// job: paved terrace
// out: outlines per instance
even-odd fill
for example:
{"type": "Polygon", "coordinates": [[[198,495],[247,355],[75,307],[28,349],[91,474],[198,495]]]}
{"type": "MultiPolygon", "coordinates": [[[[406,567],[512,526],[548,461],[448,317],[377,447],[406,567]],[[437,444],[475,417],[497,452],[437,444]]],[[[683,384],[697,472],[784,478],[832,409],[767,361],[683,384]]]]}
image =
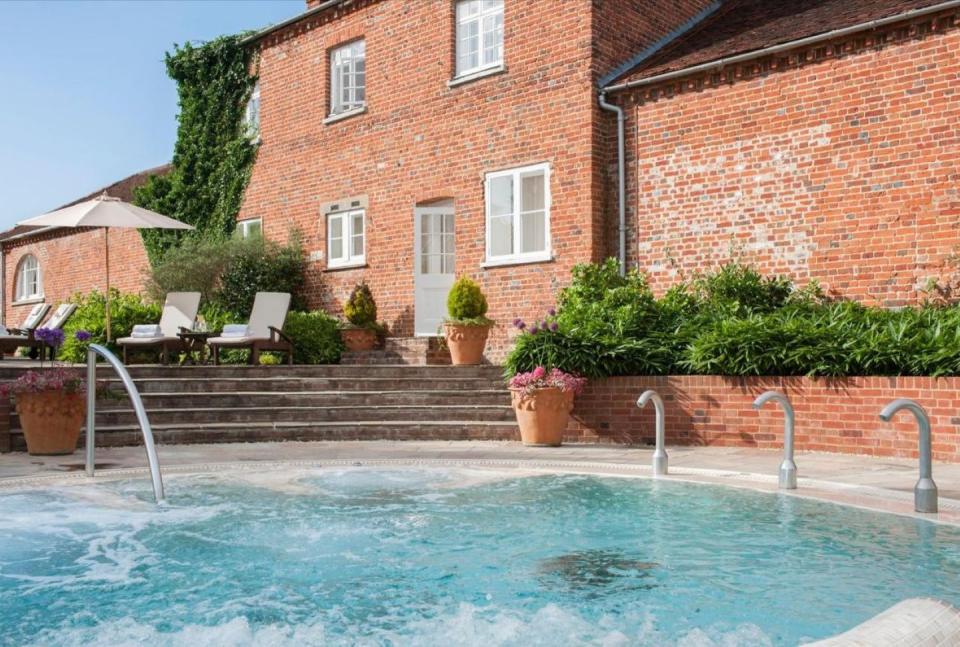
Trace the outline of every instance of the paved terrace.
{"type": "MultiPolygon", "coordinates": [[[[511,442],[457,441],[342,441],[338,442],[298,442],[160,446],[159,453],[163,473],[219,470],[287,463],[314,463],[319,466],[348,464],[437,465],[464,465],[525,471],[590,473],[640,477],[652,477],[651,463],[652,449],[568,444],[559,448],[530,448],[511,442]]],[[[917,460],[801,452],[796,457],[800,478],[797,489],[789,494],[923,518],[960,526],[960,464],[935,464],[933,472],[940,491],[940,514],[923,516],[913,512],[913,487],[917,479],[917,460]]],[[[669,447],[671,480],[722,484],[775,493],[781,452],[743,448],[707,447],[669,447]]],[[[38,457],[20,453],[0,455],[0,489],[38,485],[49,481],[85,483],[82,450],[71,456],[38,457]]],[[[140,447],[97,448],[98,478],[146,477],[144,448],[140,447]]]]}

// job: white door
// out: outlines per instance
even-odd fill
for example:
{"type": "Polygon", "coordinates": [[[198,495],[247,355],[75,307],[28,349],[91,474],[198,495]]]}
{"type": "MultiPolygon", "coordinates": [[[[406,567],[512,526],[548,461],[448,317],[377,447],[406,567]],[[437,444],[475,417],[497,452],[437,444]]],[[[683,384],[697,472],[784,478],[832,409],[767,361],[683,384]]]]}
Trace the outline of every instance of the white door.
{"type": "Polygon", "coordinates": [[[454,209],[450,207],[419,207],[415,209],[415,308],[414,319],[416,336],[435,336],[440,334],[440,328],[446,315],[446,300],[455,277],[454,209]]]}

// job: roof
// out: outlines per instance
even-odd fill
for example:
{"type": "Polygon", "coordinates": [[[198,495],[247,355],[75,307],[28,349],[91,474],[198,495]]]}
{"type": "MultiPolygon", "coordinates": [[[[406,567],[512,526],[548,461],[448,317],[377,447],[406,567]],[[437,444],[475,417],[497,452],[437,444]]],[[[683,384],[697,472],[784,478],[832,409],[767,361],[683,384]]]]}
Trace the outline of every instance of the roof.
{"type": "MultiPolygon", "coordinates": [[[[167,174],[171,167],[169,163],[160,166],[138,172],[63,205],[54,210],[65,208],[94,198],[104,193],[127,202],[132,202],[134,197],[134,190],[146,183],[150,176],[167,174]]],[[[40,227],[18,225],[8,230],[0,233],[0,241],[21,237],[32,232],[48,231],[50,227],[40,227]]]]}
{"type": "Polygon", "coordinates": [[[255,43],[270,34],[302,20],[321,13],[329,9],[343,5],[348,5],[355,0],[322,0],[305,11],[292,17],[258,31],[242,39],[243,44],[255,43]]]}
{"type": "Polygon", "coordinates": [[[678,71],[806,38],[878,20],[892,18],[908,12],[946,5],[942,0],[727,0],[720,9],[658,53],[618,78],[616,86],[678,71]]]}

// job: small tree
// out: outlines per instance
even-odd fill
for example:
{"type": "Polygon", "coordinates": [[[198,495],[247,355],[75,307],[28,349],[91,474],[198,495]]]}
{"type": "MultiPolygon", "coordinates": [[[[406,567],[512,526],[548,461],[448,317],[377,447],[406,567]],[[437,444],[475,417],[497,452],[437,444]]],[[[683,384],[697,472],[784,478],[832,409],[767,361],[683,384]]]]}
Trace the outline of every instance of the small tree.
{"type": "Polygon", "coordinates": [[[488,307],[487,299],[476,282],[466,276],[462,276],[453,285],[447,299],[448,322],[460,325],[492,326],[493,322],[485,317],[488,307]]]}
{"type": "Polygon", "coordinates": [[[371,291],[368,285],[364,281],[354,288],[348,300],[344,306],[344,314],[350,324],[362,328],[372,328],[376,326],[377,311],[377,307],[371,291]]]}

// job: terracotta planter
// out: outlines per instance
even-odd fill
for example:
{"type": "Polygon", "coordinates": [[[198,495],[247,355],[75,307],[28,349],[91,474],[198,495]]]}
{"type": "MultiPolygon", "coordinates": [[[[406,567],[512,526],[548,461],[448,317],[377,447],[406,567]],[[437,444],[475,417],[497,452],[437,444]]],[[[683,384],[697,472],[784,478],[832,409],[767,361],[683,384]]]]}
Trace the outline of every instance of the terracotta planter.
{"type": "Polygon", "coordinates": [[[569,417],[573,407],[573,394],[556,388],[537,389],[533,394],[527,394],[520,390],[512,390],[512,403],[520,430],[523,444],[529,446],[561,446],[569,417]]]}
{"type": "Polygon", "coordinates": [[[37,393],[21,393],[16,395],[16,409],[19,416],[29,454],[34,455],[57,455],[72,454],[76,449],[86,411],[86,396],[82,393],[66,393],[59,391],[45,391],[37,393]]]}
{"type": "Polygon", "coordinates": [[[479,365],[482,361],[485,347],[489,332],[489,326],[458,325],[445,322],[444,327],[446,343],[450,351],[452,365],[479,365]]]}
{"type": "Polygon", "coordinates": [[[373,330],[362,328],[345,328],[341,330],[341,336],[348,351],[368,351],[374,349],[377,344],[377,333],[373,330]]]}

